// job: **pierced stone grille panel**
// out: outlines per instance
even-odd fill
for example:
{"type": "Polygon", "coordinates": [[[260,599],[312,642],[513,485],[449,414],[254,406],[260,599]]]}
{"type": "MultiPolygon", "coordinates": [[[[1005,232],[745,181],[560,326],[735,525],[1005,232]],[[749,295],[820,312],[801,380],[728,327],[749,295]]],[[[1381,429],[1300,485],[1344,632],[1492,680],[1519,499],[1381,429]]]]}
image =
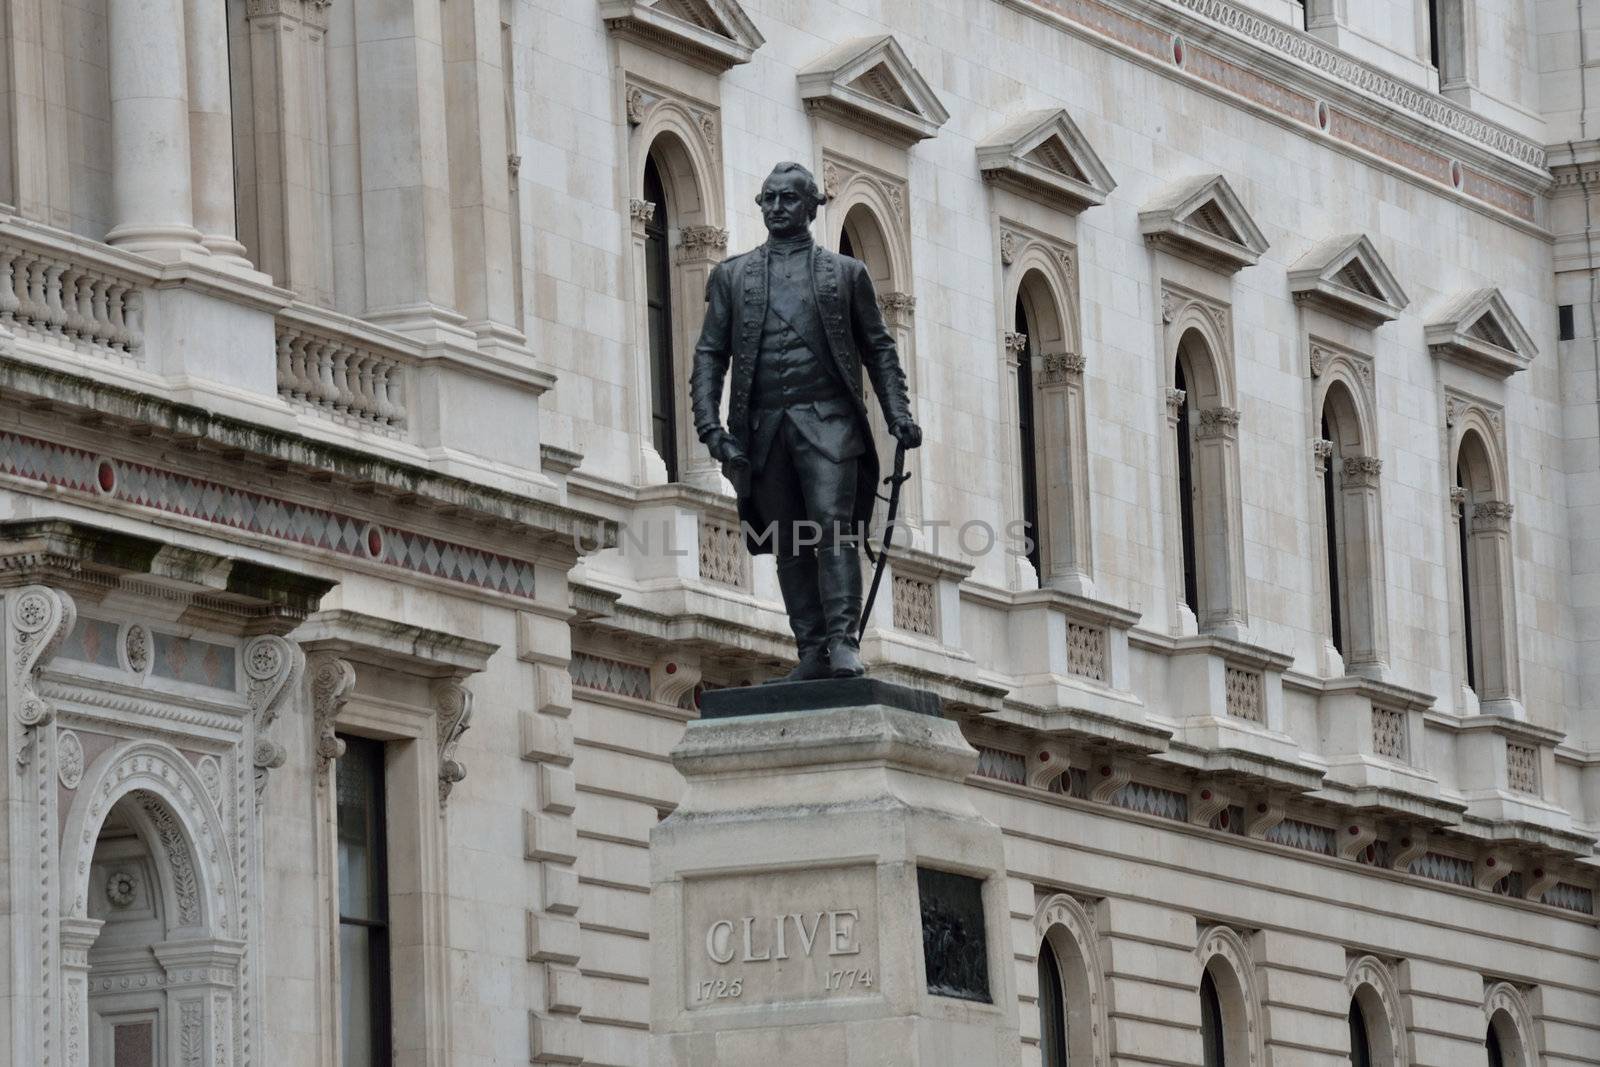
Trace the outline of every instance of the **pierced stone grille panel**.
{"type": "Polygon", "coordinates": [[[1178,821],[1186,821],[1188,816],[1188,798],[1186,794],[1145,783],[1131,782],[1119,791],[1112,799],[1113,805],[1132,811],[1178,821]]]}
{"type": "Polygon", "coordinates": [[[1372,742],[1374,755],[1404,763],[1409,761],[1405,712],[1375,706],[1372,710],[1372,742]]]}
{"type": "Polygon", "coordinates": [[[573,686],[644,700],[649,700],[651,691],[650,672],[646,667],[581,652],[573,654],[570,667],[573,686]]]}
{"type": "Polygon", "coordinates": [[[712,518],[701,518],[699,532],[699,572],[702,579],[740,589],[748,589],[750,585],[750,573],[740,528],[737,523],[731,524],[712,518]]]}
{"type": "Polygon", "coordinates": [[[1069,674],[1100,682],[1106,681],[1107,675],[1106,652],[1106,631],[1102,628],[1068,622],[1067,627],[1067,665],[1069,674]]]}
{"type": "Polygon", "coordinates": [[[1285,819],[1266,832],[1265,839],[1270,842],[1298,849],[1330,856],[1336,854],[1334,829],[1293,819],[1285,819]]]}
{"type": "Polygon", "coordinates": [[[1262,677],[1260,672],[1231,667],[1225,669],[1226,712],[1230,716],[1259,724],[1264,722],[1262,695],[1262,677]]]}
{"type": "Polygon", "coordinates": [[[1532,795],[1540,794],[1539,752],[1536,747],[1507,741],[1506,747],[1508,788],[1512,791],[1532,795]]]}
{"type": "Polygon", "coordinates": [[[1474,881],[1474,869],[1471,861],[1458,857],[1434,852],[1427,852],[1419,859],[1413,862],[1410,868],[1410,873],[1417,876],[1462,886],[1471,886],[1474,881]]]}
{"type": "Polygon", "coordinates": [[[895,575],[893,579],[893,624],[898,629],[937,638],[938,629],[935,604],[934,585],[931,581],[910,576],[895,575]]]}
{"type": "Polygon", "coordinates": [[[979,756],[976,771],[976,775],[1020,785],[1026,782],[1026,761],[1022,755],[981,745],[976,747],[979,756]]]}
{"type": "Polygon", "coordinates": [[[1590,915],[1594,915],[1594,895],[1592,889],[1564,882],[1557,884],[1543,895],[1542,902],[1554,907],[1590,915]]]}

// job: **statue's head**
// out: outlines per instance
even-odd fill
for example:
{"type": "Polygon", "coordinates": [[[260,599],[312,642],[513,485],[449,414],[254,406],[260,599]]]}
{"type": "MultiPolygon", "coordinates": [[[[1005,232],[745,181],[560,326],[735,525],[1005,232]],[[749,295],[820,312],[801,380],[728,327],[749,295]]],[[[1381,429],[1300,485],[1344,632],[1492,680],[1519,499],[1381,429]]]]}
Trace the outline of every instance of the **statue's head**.
{"type": "Polygon", "coordinates": [[[770,235],[779,238],[796,237],[806,232],[820,205],[826,198],[820,190],[811,172],[801,164],[793,162],[783,162],[776,165],[764,182],[756,201],[762,212],[764,223],[770,235]]]}

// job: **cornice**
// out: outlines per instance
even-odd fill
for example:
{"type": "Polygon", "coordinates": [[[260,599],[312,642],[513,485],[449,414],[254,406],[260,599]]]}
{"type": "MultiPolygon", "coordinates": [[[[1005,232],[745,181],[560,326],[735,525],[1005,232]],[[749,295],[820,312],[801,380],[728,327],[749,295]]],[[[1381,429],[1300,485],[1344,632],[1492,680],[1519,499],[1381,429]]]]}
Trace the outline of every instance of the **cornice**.
{"type": "Polygon", "coordinates": [[[1001,0],[1004,4],[1216,94],[1241,102],[1280,124],[1329,141],[1343,151],[1363,154],[1413,179],[1460,196],[1468,203],[1542,236],[1537,198],[1551,186],[1544,146],[1358,60],[1309,35],[1243,9],[1226,0],[1001,0]]]}

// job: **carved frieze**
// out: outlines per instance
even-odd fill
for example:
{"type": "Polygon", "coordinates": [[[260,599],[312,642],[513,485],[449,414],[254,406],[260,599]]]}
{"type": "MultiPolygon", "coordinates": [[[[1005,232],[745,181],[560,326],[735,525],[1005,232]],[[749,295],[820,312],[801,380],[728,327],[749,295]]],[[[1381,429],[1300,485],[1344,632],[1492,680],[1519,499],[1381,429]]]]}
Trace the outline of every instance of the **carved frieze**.
{"type": "Polygon", "coordinates": [[[1382,459],[1374,456],[1353,456],[1344,458],[1341,471],[1345,487],[1352,488],[1376,488],[1382,469],[1382,459]]]}
{"type": "Polygon", "coordinates": [[[1241,414],[1238,410],[1220,406],[1202,410],[1199,415],[1199,422],[1195,432],[1198,438],[1204,439],[1236,436],[1241,419],[1241,414]]]}

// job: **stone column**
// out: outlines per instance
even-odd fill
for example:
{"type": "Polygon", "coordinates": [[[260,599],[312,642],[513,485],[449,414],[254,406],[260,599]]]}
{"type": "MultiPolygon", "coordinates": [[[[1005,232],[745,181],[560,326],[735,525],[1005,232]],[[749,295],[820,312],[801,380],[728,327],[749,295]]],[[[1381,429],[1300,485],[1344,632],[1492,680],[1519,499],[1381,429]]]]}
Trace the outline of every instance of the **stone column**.
{"type": "Polygon", "coordinates": [[[1081,595],[1093,595],[1093,584],[1090,574],[1091,542],[1088,518],[1086,429],[1083,424],[1083,377],[1087,359],[1081,354],[1072,352],[1045,353],[1037,377],[1036,432],[1042,442],[1040,498],[1041,523],[1045,542],[1043,585],[1081,595]]]}
{"type": "Polygon", "coordinates": [[[434,0],[352,0],[355,17],[355,74],[360,119],[356,131],[359,147],[362,216],[366,283],[365,318],[422,340],[473,346],[457,309],[451,211],[450,170],[442,20],[445,6],[434,0]]]}
{"type": "Polygon", "coordinates": [[[1347,635],[1345,661],[1353,672],[1380,677],[1387,657],[1387,615],[1382,548],[1379,482],[1383,462],[1376,456],[1344,457],[1339,484],[1345,547],[1341,562],[1346,592],[1345,624],[1347,635]]]}
{"type": "Polygon", "coordinates": [[[672,759],[687,781],[681,805],[652,831],[652,1063],[702,1067],[809,1062],[855,1067],[943,1063],[1014,1064],[1021,1060],[1004,849],[999,830],[976,812],[964,784],[978,757],[930,694],[868,679],[727,690],[702,695],[702,718],[690,724],[672,759]]]}
{"type": "MultiPolygon", "coordinates": [[[[651,362],[648,310],[647,257],[646,248],[647,228],[654,219],[658,204],[634,197],[628,203],[634,294],[635,382],[630,393],[634,407],[633,423],[640,437],[638,485],[662,484],[668,479],[665,460],[653,445],[651,362]]],[[[685,417],[692,419],[692,414],[685,412],[685,417]]]]}
{"type": "Polygon", "coordinates": [[[1514,505],[1504,501],[1482,500],[1472,504],[1468,545],[1475,644],[1482,654],[1477,657],[1477,693],[1481,702],[1514,700],[1518,695],[1516,672],[1516,631],[1512,617],[1509,578],[1511,571],[1510,526],[1514,505]]]}
{"type": "Polygon", "coordinates": [[[68,917],[60,920],[63,1031],[62,1042],[64,1067],[89,1067],[90,1014],[88,993],[89,971],[88,953],[104,924],[101,920],[68,917]]]}
{"type": "Polygon", "coordinates": [[[1199,411],[1199,423],[1194,432],[1194,479],[1196,487],[1197,565],[1200,571],[1200,629],[1241,640],[1245,629],[1245,588],[1243,571],[1237,445],[1240,411],[1220,406],[1199,411]]]}
{"type": "MultiPolygon", "coordinates": [[[[252,188],[255,209],[251,251],[261,269],[309,303],[333,305],[332,259],[335,236],[330,216],[328,126],[330,65],[325,55],[329,13],[328,0],[256,0],[247,6],[247,41],[251,90],[249,127],[253,140],[253,166],[244,179],[252,188]]],[[[354,105],[354,87],[346,85],[348,104],[354,105]]],[[[343,4],[342,19],[350,21],[349,4],[343,4]]]]}
{"type": "MultiPolygon", "coordinates": [[[[1028,334],[1007,330],[1002,332],[1002,344],[1004,353],[1002,389],[1003,425],[1009,428],[1010,442],[1007,450],[1016,449],[1015,461],[1005,463],[1003,472],[1008,515],[1020,520],[1024,515],[1025,488],[1021,483],[1023,469],[1019,426],[1021,422],[1019,377],[1021,362],[1031,358],[1028,349],[1028,334]]],[[[1008,535],[1006,543],[1015,574],[1015,589],[1026,590],[1042,582],[1042,575],[1035,574],[1031,562],[1008,535]]],[[[1034,537],[1040,536],[1042,531],[1034,530],[1034,537]]]]}
{"type": "Polygon", "coordinates": [[[186,51],[183,5],[177,0],[114,0],[108,5],[109,73],[111,104],[112,228],[106,237],[109,243],[167,260],[203,251],[193,216],[187,64],[178,60],[186,51]]]}
{"type": "Polygon", "coordinates": [[[1180,421],[1187,399],[1186,390],[1168,387],[1165,392],[1165,445],[1162,450],[1163,475],[1168,489],[1164,495],[1167,505],[1162,509],[1166,534],[1164,540],[1167,561],[1166,575],[1171,607],[1170,632],[1180,635],[1195,633],[1198,627],[1198,619],[1186,604],[1181,515],[1184,503],[1181,499],[1182,489],[1179,466],[1179,441],[1180,421]]]}
{"type": "Polygon", "coordinates": [[[694,431],[688,372],[692,354],[703,324],[706,304],[703,296],[712,270],[725,256],[728,234],[726,228],[710,225],[687,225],[679,231],[680,243],[677,250],[673,284],[676,295],[674,329],[677,351],[684,354],[683,372],[677,375],[675,389],[680,477],[685,482],[713,492],[722,492],[727,484],[721,475],[720,466],[699,443],[694,431]]]}
{"type": "Polygon", "coordinates": [[[203,937],[190,940],[171,940],[151,946],[163,970],[168,998],[165,1026],[168,1048],[182,1050],[199,1049],[207,1067],[234,1067],[236,1052],[234,1042],[239,967],[245,943],[228,939],[203,937]]]}
{"type": "Polygon", "coordinates": [[[237,239],[230,70],[226,3],[218,0],[184,0],[188,89],[188,109],[193,218],[204,246],[214,254],[239,265],[248,266],[243,245],[237,239]]]}

